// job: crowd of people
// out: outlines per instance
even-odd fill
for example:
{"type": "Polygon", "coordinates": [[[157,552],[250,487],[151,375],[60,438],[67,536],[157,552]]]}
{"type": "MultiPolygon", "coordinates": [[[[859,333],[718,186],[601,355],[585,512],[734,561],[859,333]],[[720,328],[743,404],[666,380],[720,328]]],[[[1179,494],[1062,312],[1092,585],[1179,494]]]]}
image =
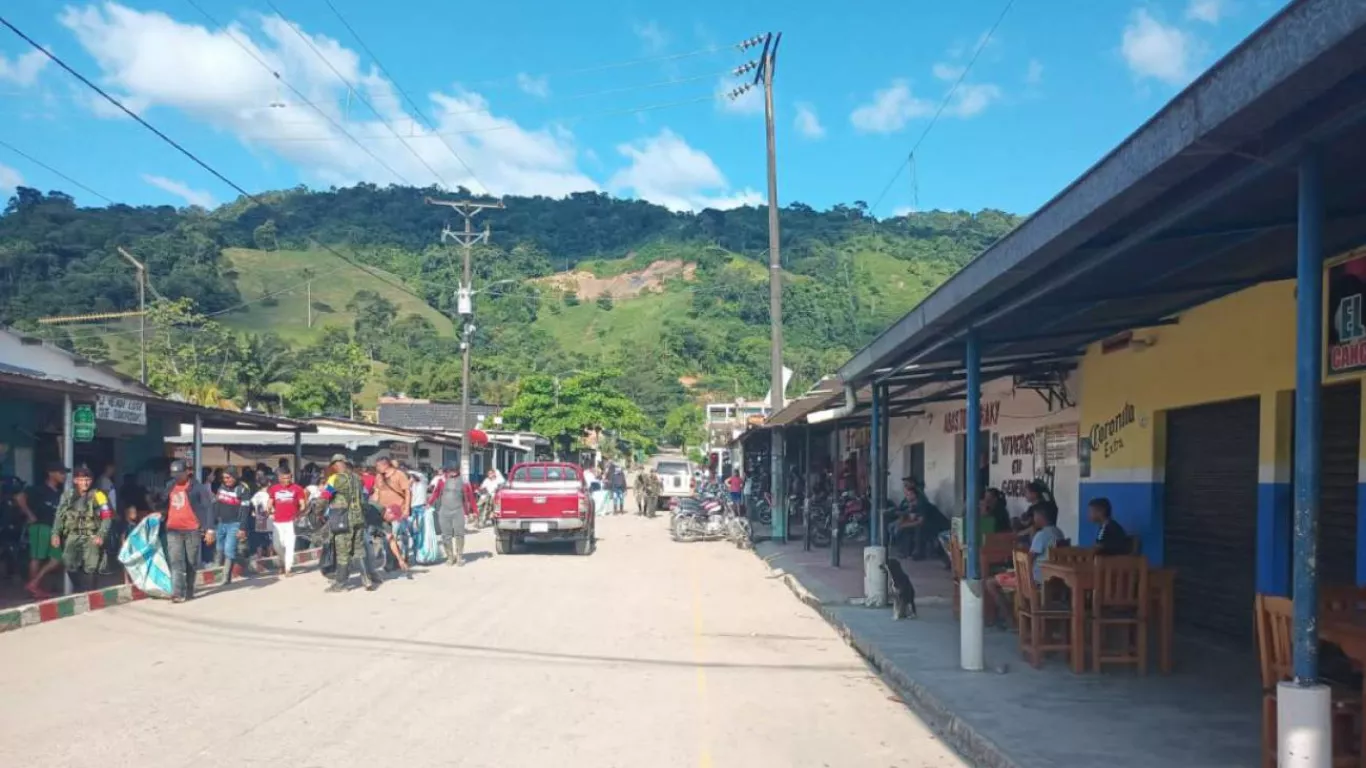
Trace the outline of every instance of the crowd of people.
{"type": "Polygon", "coordinates": [[[354,561],[366,589],[376,589],[382,578],[379,571],[388,567],[410,576],[412,562],[463,565],[467,524],[487,525],[492,513],[492,498],[506,480],[492,468],[477,486],[464,480],[456,463],[448,464],[430,480],[427,473],[383,456],[363,468],[337,453],[325,467],[311,462],[298,472],[283,458],[274,468],[265,465],[196,469],[184,459],[170,462],[170,478],[161,488],[149,489],[129,474],[116,486],[112,464],[97,474],[84,465],[72,469],[57,461],[46,466],[42,481],[28,486],[12,477],[0,482],[0,547],[7,578],[22,579],[26,593],[35,600],[51,598],[54,577],[64,572],[76,592],[96,588],[100,575],[118,574],[120,550],[128,536],[148,515],[158,514],[160,540],[172,578],[174,602],[193,599],[196,570],[210,563],[224,568],[224,580],[259,574],[261,559],[278,557],[283,577],[293,576],[297,552],[304,548],[323,548],[323,567],[332,591],[345,590],[354,561]]]}

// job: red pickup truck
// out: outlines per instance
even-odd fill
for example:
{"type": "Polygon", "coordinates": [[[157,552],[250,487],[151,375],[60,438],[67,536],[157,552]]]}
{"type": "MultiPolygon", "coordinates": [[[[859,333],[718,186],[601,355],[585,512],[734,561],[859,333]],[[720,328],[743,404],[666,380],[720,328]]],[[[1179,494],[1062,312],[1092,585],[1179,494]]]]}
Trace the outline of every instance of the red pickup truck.
{"type": "Polygon", "coordinates": [[[573,541],[577,555],[590,555],[595,547],[595,512],[581,467],[569,463],[534,462],[515,465],[509,474],[508,482],[498,493],[495,501],[496,553],[508,555],[526,543],[573,541]]]}

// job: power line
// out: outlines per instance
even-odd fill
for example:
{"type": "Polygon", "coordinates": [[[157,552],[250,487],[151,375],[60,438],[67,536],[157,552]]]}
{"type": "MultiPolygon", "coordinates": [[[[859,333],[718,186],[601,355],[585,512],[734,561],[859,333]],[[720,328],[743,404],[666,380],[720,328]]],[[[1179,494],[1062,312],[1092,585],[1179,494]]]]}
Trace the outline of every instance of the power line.
{"type": "Polygon", "coordinates": [[[869,209],[870,213],[874,213],[904,171],[914,160],[915,155],[947,107],[950,101],[967,76],[1013,6],[1015,0],[1007,0],[995,21],[981,40],[967,63],[952,86],[941,101],[936,111],[915,143],[907,157],[898,167],[869,209]]]}
{"type": "MultiPolygon", "coordinates": [[[[369,56],[381,73],[394,87],[408,104],[413,111],[433,132],[437,131],[436,124],[389,72],[384,65],[330,0],[325,0],[328,7],[356,40],[363,51],[369,56]]],[[[486,194],[495,195],[489,186],[481,180],[470,165],[449,142],[441,138],[442,143],[469,175],[471,179],[482,188],[486,194]]]]}
{"type": "MultiPolygon", "coordinates": [[[[20,30],[4,17],[0,15],[0,22],[35,49],[41,52],[60,67],[132,119],[225,184],[265,210],[273,210],[269,204],[229,178],[195,154],[154,126],[141,116],[77,71],[59,57],[49,51],[20,30]]],[[[425,302],[426,298],[349,258],[334,248],[309,236],[308,241],[339,259],[406,294],[425,302]]],[[[186,0],[193,5],[195,0],[186,0]]]]}
{"type": "MultiPolygon", "coordinates": [[[[406,185],[416,186],[348,132],[346,128],[310,100],[297,88],[290,83],[253,50],[239,39],[229,28],[225,27],[214,17],[202,8],[196,0],[185,0],[216,27],[221,27],[225,35],[282,84],[343,134],[374,161],[406,185]]],[[[109,95],[101,93],[108,99],[109,95]]]]}
{"type": "Polygon", "coordinates": [[[0,146],[57,176],[71,184],[104,201],[111,206],[116,205],[115,201],[57,169],[5,142],[0,139],[0,146]]]}
{"type": "MultiPolygon", "coordinates": [[[[644,64],[666,61],[672,61],[730,50],[739,47],[735,45],[715,45],[687,52],[635,59],[539,74],[532,77],[547,78],[587,74],[614,69],[634,67],[644,64]]],[[[518,79],[514,76],[470,83],[471,87],[494,85],[515,85],[518,79]]]]}
{"type": "Polygon", "coordinates": [[[404,146],[414,158],[433,175],[435,179],[448,189],[452,188],[448,181],[418,153],[397,131],[393,126],[374,106],[333,64],[317,47],[311,39],[294,23],[287,20],[272,0],[265,0],[266,4],[274,11],[307,46],[338,78],[347,88],[349,92],[354,94],[404,146]]]}

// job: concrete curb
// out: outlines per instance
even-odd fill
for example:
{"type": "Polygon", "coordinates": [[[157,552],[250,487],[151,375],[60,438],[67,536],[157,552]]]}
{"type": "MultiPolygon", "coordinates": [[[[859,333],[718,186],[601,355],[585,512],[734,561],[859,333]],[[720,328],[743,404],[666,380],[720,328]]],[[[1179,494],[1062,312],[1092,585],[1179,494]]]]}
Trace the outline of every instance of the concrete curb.
{"type": "Polygon", "coordinates": [[[956,752],[978,768],[1020,768],[1019,764],[990,739],[955,714],[934,694],[916,681],[883,653],[871,642],[843,622],[829,604],[822,602],[803,585],[798,578],[773,563],[771,557],[759,556],[765,565],[787,586],[799,600],[817,611],[838,633],[850,647],[857,651],[910,708],[956,752]]]}
{"type": "MultiPolygon", "coordinates": [[[[130,584],[121,584],[93,591],[64,596],[7,609],[0,610],[0,633],[14,631],[39,624],[83,614],[147,598],[146,594],[130,584]]],[[[223,567],[209,567],[196,572],[196,589],[216,585],[223,581],[223,567]]],[[[295,552],[296,567],[318,562],[320,554],[320,548],[295,552]]],[[[260,559],[257,564],[264,570],[274,573],[280,571],[280,561],[278,557],[260,559]]]]}

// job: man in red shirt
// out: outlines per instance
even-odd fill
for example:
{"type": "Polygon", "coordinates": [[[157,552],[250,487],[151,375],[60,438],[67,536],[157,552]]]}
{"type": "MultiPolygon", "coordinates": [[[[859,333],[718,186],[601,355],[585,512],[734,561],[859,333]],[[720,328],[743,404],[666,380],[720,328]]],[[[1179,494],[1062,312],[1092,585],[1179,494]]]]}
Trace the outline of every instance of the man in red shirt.
{"type": "Polygon", "coordinates": [[[178,460],[171,463],[172,478],[166,489],[167,510],[166,517],[166,544],[173,585],[172,602],[181,602],[192,599],[196,572],[200,562],[200,541],[212,543],[212,529],[209,525],[213,501],[213,495],[209,488],[195,479],[193,468],[184,461],[178,460]]]}
{"type": "Polygon", "coordinates": [[[293,481],[292,471],[285,468],[280,471],[277,481],[268,490],[272,522],[271,526],[275,549],[281,554],[283,574],[287,577],[292,576],[296,541],[294,522],[307,500],[307,491],[293,481]]]}

